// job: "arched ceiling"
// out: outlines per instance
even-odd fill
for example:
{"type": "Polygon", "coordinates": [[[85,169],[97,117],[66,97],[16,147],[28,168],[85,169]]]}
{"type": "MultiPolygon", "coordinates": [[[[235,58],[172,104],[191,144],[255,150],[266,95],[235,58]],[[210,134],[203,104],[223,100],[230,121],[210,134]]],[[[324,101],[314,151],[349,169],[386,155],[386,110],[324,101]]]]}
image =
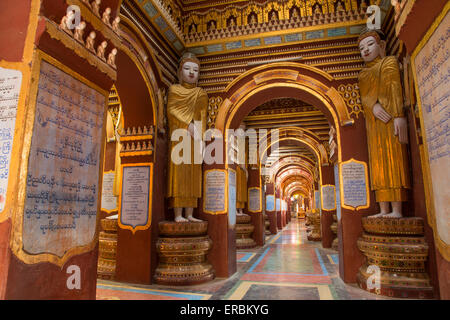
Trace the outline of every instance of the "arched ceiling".
{"type": "Polygon", "coordinates": [[[290,98],[284,98],[280,99],[275,99],[263,104],[250,113],[244,120],[244,122],[247,128],[270,129],[285,127],[298,127],[312,131],[323,141],[327,141],[330,128],[329,124],[324,114],[314,106],[311,106],[299,100],[290,98]]]}

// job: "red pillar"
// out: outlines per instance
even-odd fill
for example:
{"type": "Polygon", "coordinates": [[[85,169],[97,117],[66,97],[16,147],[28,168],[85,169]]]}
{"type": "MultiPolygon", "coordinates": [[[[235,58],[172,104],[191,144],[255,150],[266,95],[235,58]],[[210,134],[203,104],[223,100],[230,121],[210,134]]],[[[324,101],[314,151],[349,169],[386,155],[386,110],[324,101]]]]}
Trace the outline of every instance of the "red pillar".
{"type": "MultiPolygon", "coordinates": [[[[45,141],[39,139],[42,122],[36,117],[40,112],[36,97],[46,97],[49,102],[58,92],[44,92],[44,86],[37,88],[41,81],[48,81],[38,75],[45,69],[52,70],[52,80],[80,84],[96,91],[97,102],[105,102],[116,75],[116,70],[102,63],[103,72],[88,62],[100,63],[98,57],[86,50],[82,54],[65,46],[63,40],[76,45],[75,41],[57,27],[68,6],[68,1],[25,0],[21,1],[2,1],[0,7],[0,67],[14,73],[14,78],[2,72],[2,85],[11,85],[11,92],[19,96],[11,98],[11,106],[15,107],[15,127],[12,131],[11,156],[8,166],[8,185],[4,208],[0,213],[0,299],[24,300],[29,299],[95,299],[97,278],[98,232],[99,210],[93,206],[94,215],[87,221],[81,217],[72,224],[65,224],[76,231],[76,236],[63,229],[51,229],[52,223],[60,218],[49,213],[50,217],[42,217],[36,224],[33,215],[25,216],[26,204],[32,193],[69,192],[60,186],[54,186],[49,190],[46,185],[30,186],[25,178],[30,174],[37,173],[55,177],[55,182],[64,174],[71,183],[87,176],[69,175],[68,166],[80,165],[73,159],[43,159],[42,154],[37,156],[34,148],[57,148],[58,139],[65,136],[74,142],[74,136],[64,128],[47,124],[48,134],[45,141]],[[94,230],[92,238],[81,240],[88,230],[94,230]],[[36,244],[35,253],[31,254],[26,249],[36,244]],[[50,236],[56,237],[62,241],[47,240],[50,236]],[[44,234],[39,227],[48,227],[44,234]],[[44,164],[44,170],[37,169],[40,164],[44,164]]],[[[89,155],[99,168],[88,172],[99,175],[99,180],[94,182],[96,203],[100,202],[102,159],[104,143],[104,125],[99,125],[92,136],[86,135],[80,143],[96,145],[98,152],[89,155]]],[[[70,119],[74,106],[59,99],[57,111],[49,111],[50,117],[75,126],[82,126],[78,120],[70,119]]],[[[114,43],[120,44],[121,39],[110,31],[110,27],[103,24],[101,19],[93,18],[97,37],[108,42],[108,48],[113,47],[114,43]]],[[[106,115],[106,103],[95,103],[91,110],[97,115],[91,119],[97,121],[101,114],[106,115]]],[[[65,212],[79,211],[82,205],[66,204],[65,212]]],[[[112,16],[118,15],[118,7],[111,2],[112,16]]],[[[83,146],[83,155],[76,155],[84,159],[88,154],[83,146]]],[[[55,205],[55,211],[63,209],[61,204],[55,205]]],[[[80,106],[88,108],[87,102],[80,102],[80,106]]],[[[73,89],[71,98],[77,93],[73,89]]],[[[36,213],[36,208],[29,211],[36,213]]],[[[63,90],[62,86],[54,88],[63,90]]],[[[88,194],[86,190],[80,193],[88,194]]]]}
{"type": "Polygon", "coordinates": [[[247,206],[244,212],[251,216],[251,222],[255,228],[252,235],[253,240],[257,243],[258,246],[263,246],[265,242],[265,223],[264,218],[262,212],[262,189],[261,178],[259,172],[259,168],[256,166],[249,166],[248,173],[249,173],[248,180],[248,197],[247,206]],[[251,200],[250,198],[251,194],[256,195],[259,190],[259,210],[253,210],[254,208],[250,208],[250,204],[251,200]]]}

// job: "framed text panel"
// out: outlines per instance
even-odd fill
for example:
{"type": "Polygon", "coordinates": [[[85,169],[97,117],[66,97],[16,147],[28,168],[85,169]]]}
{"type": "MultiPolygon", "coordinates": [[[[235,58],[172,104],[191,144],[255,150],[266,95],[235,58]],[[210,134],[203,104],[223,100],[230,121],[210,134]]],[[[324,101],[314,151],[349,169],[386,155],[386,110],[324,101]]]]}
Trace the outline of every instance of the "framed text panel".
{"type": "Polygon", "coordinates": [[[449,114],[450,106],[450,57],[449,53],[450,41],[450,3],[447,3],[444,9],[434,22],[412,55],[412,66],[418,99],[419,111],[422,135],[424,139],[421,153],[428,218],[429,223],[433,228],[437,246],[439,250],[446,260],[450,262],[450,210],[449,206],[450,198],[448,190],[450,186],[450,149],[449,138],[450,118],[449,114]]]}

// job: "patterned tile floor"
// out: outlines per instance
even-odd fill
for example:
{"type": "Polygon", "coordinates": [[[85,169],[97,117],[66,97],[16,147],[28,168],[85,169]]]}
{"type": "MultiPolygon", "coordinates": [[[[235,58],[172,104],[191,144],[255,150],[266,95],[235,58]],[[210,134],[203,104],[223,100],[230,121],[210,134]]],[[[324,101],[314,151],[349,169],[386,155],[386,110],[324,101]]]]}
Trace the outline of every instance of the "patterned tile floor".
{"type": "Polygon", "coordinates": [[[322,248],[321,243],[308,241],[306,237],[306,229],[303,221],[294,220],[276,235],[267,237],[265,246],[253,249],[237,251],[237,272],[228,279],[216,279],[208,283],[192,286],[176,287],[157,285],[135,285],[99,280],[97,286],[97,300],[117,300],[121,299],[144,300],[227,300],[323,300],[388,299],[361,290],[356,284],[349,285],[344,283],[338,276],[338,255],[336,251],[322,248]]]}

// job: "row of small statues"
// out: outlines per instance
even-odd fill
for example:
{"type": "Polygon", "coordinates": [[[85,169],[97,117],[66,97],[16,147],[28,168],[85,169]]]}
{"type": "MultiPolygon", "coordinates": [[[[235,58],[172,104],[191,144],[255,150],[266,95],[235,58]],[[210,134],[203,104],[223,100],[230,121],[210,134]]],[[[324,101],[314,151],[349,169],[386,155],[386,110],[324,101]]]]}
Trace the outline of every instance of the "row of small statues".
{"type": "Polygon", "coordinates": [[[125,132],[124,128],[123,131],[119,134],[122,136],[129,136],[142,135],[146,135],[153,134],[153,126],[150,126],[148,129],[147,126],[142,127],[144,128],[138,127],[134,127],[130,128],[129,126],[125,132]]]}
{"type": "Polygon", "coordinates": [[[122,147],[121,152],[143,151],[153,150],[151,149],[153,149],[152,145],[150,141],[148,143],[144,141],[145,142],[140,142],[134,143],[136,142],[128,143],[122,143],[122,147]]]}
{"type": "Polygon", "coordinates": [[[84,3],[90,8],[91,8],[94,14],[99,17],[101,16],[102,21],[109,26],[118,34],[119,30],[120,17],[118,15],[113,21],[111,25],[110,18],[111,12],[111,8],[107,7],[103,13],[104,14],[100,15],[100,8],[101,0],[95,0],[91,2],[90,4],[88,0],[80,0],[84,3]]]}
{"type": "Polygon", "coordinates": [[[61,20],[59,27],[63,30],[75,38],[74,39],[78,41],[84,45],[90,51],[97,55],[101,59],[107,62],[111,66],[115,68],[116,66],[115,61],[118,50],[114,47],[109,54],[107,60],[105,57],[105,53],[108,42],[103,40],[99,46],[95,50],[95,43],[96,33],[95,31],[91,31],[84,42],[83,36],[85,31],[86,26],[86,22],[82,21],[75,27],[75,31],[73,33],[71,29],[71,24],[74,19],[75,13],[74,11],[69,11],[61,20]]]}

